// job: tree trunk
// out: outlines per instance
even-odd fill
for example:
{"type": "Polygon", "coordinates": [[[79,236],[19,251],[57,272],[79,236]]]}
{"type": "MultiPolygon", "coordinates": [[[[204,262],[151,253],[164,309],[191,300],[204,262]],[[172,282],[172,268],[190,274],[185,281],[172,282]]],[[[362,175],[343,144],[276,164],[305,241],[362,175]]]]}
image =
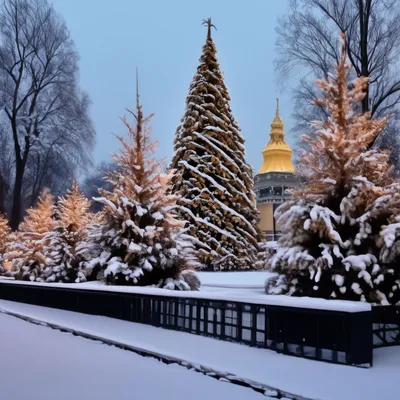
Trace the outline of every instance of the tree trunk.
{"type": "MultiPolygon", "coordinates": [[[[361,75],[365,77],[369,77],[369,68],[368,45],[368,40],[369,22],[370,14],[371,0],[365,0],[365,5],[363,0],[359,0],[359,11],[360,43],[361,69],[361,75]]],[[[362,112],[364,113],[370,111],[369,102],[369,86],[368,84],[364,91],[365,92],[365,96],[362,101],[362,112]]]]}
{"type": "Polygon", "coordinates": [[[21,162],[17,162],[16,167],[16,172],[14,185],[13,196],[13,202],[11,215],[10,224],[12,230],[17,230],[21,219],[21,199],[23,179],[25,168],[24,164],[21,162]]]}

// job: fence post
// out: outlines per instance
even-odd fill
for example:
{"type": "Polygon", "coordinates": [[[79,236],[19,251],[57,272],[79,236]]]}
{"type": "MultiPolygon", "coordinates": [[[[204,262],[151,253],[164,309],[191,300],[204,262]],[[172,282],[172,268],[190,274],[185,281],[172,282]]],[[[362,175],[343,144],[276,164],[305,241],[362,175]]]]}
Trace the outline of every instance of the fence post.
{"type": "Polygon", "coordinates": [[[363,312],[349,313],[350,325],[350,329],[349,348],[351,355],[349,360],[351,365],[357,365],[361,366],[367,364],[372,366],[373,362],[373,328],[372,311],[365,311],[363,312]]]}

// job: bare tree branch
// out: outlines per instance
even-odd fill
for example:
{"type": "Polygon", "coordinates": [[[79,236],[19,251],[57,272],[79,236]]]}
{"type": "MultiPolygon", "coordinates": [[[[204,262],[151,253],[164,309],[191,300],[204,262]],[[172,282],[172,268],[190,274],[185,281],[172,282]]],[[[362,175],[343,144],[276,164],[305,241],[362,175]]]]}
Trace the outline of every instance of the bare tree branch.
{"type": "Polygon", "coordinates": [[[299,72],[302,78],[294,91],[295,110],[294,114],[297,124],[294,130],[299,133],[307,132],[309,121],[325,116],[319,105],[312,105],[318,92],[310,87],[315,79],[326,78],[338,61],[338,39],[341,32],[345,32],[347,44],[347,54],[356,76],[369,76],[369,85],[366,89],[366,95],[360,106],[361,112],[370,111],[372,116],[376,117],[396,113],[400,100],[400,76],[399,72],[400,38],[400,3],[396,0],[291,0],[289,13],[279,21],[277,29],[278,34],[276,68],[285,81],[294,72],[299,72]]]}

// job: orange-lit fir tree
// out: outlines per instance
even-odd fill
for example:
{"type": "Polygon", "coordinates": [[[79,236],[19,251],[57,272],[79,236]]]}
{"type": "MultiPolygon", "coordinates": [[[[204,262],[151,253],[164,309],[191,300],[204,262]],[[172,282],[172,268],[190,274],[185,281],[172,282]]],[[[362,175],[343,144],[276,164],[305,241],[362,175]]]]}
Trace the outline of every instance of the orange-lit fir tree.
{"type": "Polygon", "coordinates": [[[283,233],[274,254],[267,262],[267,266],[279,274],[266,281],[266,292],[340,299],[360,300],[384,304],[400,302],[400,186],[389,163],[389,152],[370,149],[370,145],[385,127],[388,119],[372,120],[370,113],[358,114],[355,110],[365,94],[364,89],[368,82],[368,78],[360,77],[355,80],[352,87],[348,87],[345,40],[343,36],[342,55],[335,75],[326,80],[317,82],[324,96],[320,101],[329,113],[328,122],[314,122],[315,135],[303,138],[309,143],[310,152],[302,154],[299,169],[304,184],[292,191],[292,199],[277,210],[276,216],[283,233]]]}
{"type": "Polygon", "coordinates": [[[48,265],[43,272],[42,278],[48,282],[60,281],[65,282],[81,282],[86,280],[86,273],[81,267],[81,263],[83,259],[79,252],[79,246],[84,242],[88,225],[93,219],[93,215],[89,211],[91,203],[81,192],[79,188],[78,183],[74,180],[71,188],[64,197],[60,197],[57,208],[57,220],[54,229],[50,231],[46,234],[46,239],[48,243],[46,254],[49,261],[48,265]]]}
{"type": "Polygon", "coordinates": [[[7,218],[2,214],[0,212],[0,274],[3,274],[4,270],[9,268],[8,267],[8,263],[4,260],[4,252],[5,254],[7,248],[10,241],[10,236],[11,232],[7,218]]]}
{"type": "Polygon", "coordinates": [[[36,281],[42,281],[43,270],[48,266],[48,259],[46,259],[46,249],[48,245],[48,240],[45,235],[55,227],[54,213],[55,211],[52,194],[46,188],[41,194],[35,207],[29,209],[23,222],[21,223],[19,232],[15,235],[13,244],[11,243],[5,257],[8,261],[10,266],[10,273],[17,279],[36,281]]]}
{"type": "Polygon", "coordinates": [[[0,254],[3,254],[7,246],[9,240],[10,230],[9,224],[7,219],[4,215],[0,213],[0,254]]]}
{"type": "Polygon", "coordinates": [[[89,212],[92,202],[83,195],[76,180],[74,180],[71,189],[69,189],[64,197],[61,197],[58,203],[58,210],[57,212],[59,224],[70,231],[77,232],[82,238],[82,232],[87,225],[94,219],[93,214],[89,212]]]}
{"type": "Polygon", "coordinates": [[[127,138],[117,136],[122,146],[120,153],[113,156],[117,169],[109,174],[106,179],[114,187],[113,191],[99,190],[102,197],[94,199],[104,205],[102,222],[91,229],[90,235],[93,242],[98,244],[100,255],[87,263],[87,269],[95,271],[99,271],[107,283],[125,285],[154,285],[170,289],[190,290],[199,288],[199,281],[190,270],[194,261],[191,245],[183,240],[180,235],[184,222],[175,219],[174,212],[177,196],[167,194],[168,185],[171,175],[162,174],[162,164],[153,158],[156,144],[151,138],[148,123],[151,117],[144,117],[137,93],[136,112],[128,111],[135,121],[135,127],[131,126],[127,119],[123,117],[123,122],[127,130],[127,138]]]}

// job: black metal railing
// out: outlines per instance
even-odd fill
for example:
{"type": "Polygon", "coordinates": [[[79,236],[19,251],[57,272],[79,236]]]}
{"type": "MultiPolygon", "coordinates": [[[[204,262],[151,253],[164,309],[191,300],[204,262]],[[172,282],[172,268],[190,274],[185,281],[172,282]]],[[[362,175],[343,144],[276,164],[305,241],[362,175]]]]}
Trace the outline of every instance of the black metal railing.
{"type": "Polygon", "coordinates": [[[172,296],[150,295],[105,291],[76,289],[33,285],[21,285],[17,283],[0,282],[0,298],[8,300],[116,318],[225,340],[242,343],[257,347],[271,349],[285,354],[335,363],[360,366],[372,366],[372,313],[368,311],[364,312],[349,312],[300,308],[197,298],[185,298],[172,296]]]}
{"type": "Polygon", "coordinates": [[[373,348],[385,347],[389,346],[400,345],[400,306],[377,306],[372,308],[373,332],[373,348]]]}

